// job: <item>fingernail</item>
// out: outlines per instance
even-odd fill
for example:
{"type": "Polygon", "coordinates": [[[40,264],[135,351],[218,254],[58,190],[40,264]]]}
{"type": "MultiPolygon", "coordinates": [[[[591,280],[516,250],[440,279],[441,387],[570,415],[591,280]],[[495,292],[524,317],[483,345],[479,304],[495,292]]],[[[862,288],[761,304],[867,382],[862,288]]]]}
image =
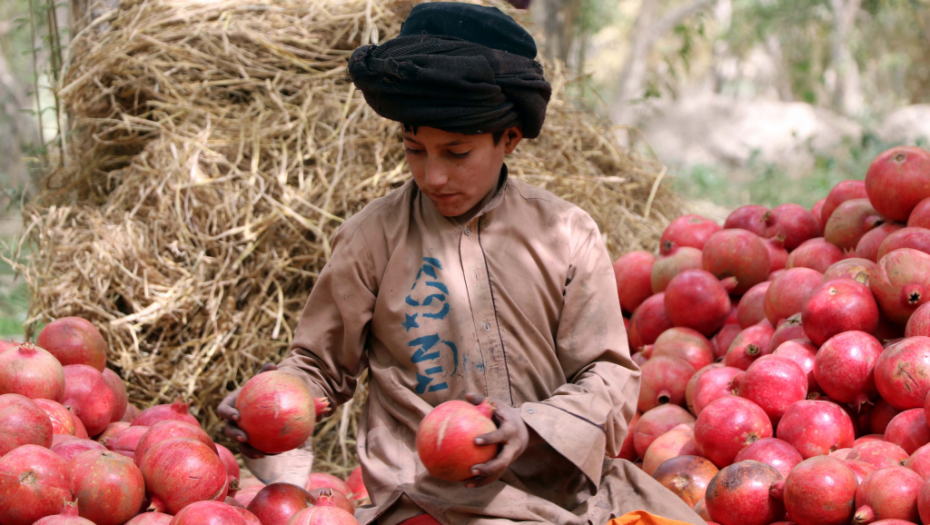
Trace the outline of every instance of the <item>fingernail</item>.
{"type": "Polygon", "coordinates": [[[475,444],[479,445],[483,445],[484,444],[484,440],[480,438],[476,438],[475,440],[475,444]]]}
{"type": "Polygon", "coordinates": [[[473,469],[471,472],[473,476],[476,476],[480,474],[480,473],[477,469],[473,469]]]}

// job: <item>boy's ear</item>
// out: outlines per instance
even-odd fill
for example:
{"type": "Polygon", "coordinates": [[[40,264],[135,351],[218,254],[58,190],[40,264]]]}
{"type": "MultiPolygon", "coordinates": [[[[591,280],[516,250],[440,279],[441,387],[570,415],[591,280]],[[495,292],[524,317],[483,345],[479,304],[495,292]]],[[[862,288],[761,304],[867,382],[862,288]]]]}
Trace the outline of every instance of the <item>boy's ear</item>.
{"type": "Polygon", "coordinates": [[[513,127],[508,129],[505,133],[505,152],[509,154],[513,152],[518,144],[522,140],[523,136],[522,128],[518,127],[513,127]]]}

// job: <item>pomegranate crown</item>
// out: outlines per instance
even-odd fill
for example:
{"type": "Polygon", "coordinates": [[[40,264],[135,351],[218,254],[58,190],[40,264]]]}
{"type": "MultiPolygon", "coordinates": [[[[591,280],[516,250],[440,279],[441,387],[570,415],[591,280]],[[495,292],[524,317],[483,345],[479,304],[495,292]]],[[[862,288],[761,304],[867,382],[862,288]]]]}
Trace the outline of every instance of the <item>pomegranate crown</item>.
{"type": "Polygon", "coordinates": [[[488,400],[485,400],[480,404],[475,407],[481,414],[490,419],[495,411],[495,405],[488,400]]]}

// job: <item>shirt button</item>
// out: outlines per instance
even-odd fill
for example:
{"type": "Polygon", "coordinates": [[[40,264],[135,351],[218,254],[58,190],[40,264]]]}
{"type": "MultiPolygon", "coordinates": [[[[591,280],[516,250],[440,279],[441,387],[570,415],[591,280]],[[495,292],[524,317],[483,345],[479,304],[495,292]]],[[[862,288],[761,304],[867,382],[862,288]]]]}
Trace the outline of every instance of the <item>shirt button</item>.
{"type": "Polygon", "coordinates": [[[535,409],[533,408],[528,408],[527,411],[528,413],[533,414],[535,413],[535,409]]]}
{"type": "Polygon", "coordinates": [[[489,332],[490,330],[490,324],[487,322],[485,322],[482,326],[485,332],[489,332]]]}
{"type": "Polygon", "coordinates": [[[467,226],[464,230],[464,234],[467,236],[470,236],[470,228],[467,228],[467,226]]]}

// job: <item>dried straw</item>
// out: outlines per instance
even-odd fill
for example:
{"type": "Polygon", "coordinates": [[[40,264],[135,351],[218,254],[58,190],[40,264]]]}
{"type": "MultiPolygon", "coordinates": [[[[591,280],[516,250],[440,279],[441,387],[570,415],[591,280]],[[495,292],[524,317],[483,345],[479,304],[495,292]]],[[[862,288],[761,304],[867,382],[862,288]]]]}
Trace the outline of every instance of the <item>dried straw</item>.
{"type": "MultiPolygon", "coordinates": [[[[55,318],[78,314],[98,324],[110,344],[109,361],[127,381],[132,400],[143,407],[185,396],[204,425],[217,436],[220,424],[214,410],[218,401],[266,363],[283,357],[312,284],[330,254],[330,239],[341,223],[368,202],[401,185],[408,178],[397,124],[374,115],[345,76],[346,58],[359,45],[392,37],[414,2],[402,0],[131,0],[75,37],[61,98],[71,118],[67,167],[47,175],[42,193],[25,209],[27,263],[19,267],[33,295],[27,330],[55,318]]],[[[557,64],[546,69],[555,90],[541,138],[524,142],[507,162],[513,174],[580,205],[595,218],[613,255],[632,249],[652,250],[667,219],[680,213],[680,203],[662,183],[659,164],[632,156],[615,144],[610,127],[565,100],[566,72],[557,64]]],[[[353,464],[357,414],[367,392],[363,386],[354,400],[318,427],[317,467],[342,474],[353,464]]]]}

